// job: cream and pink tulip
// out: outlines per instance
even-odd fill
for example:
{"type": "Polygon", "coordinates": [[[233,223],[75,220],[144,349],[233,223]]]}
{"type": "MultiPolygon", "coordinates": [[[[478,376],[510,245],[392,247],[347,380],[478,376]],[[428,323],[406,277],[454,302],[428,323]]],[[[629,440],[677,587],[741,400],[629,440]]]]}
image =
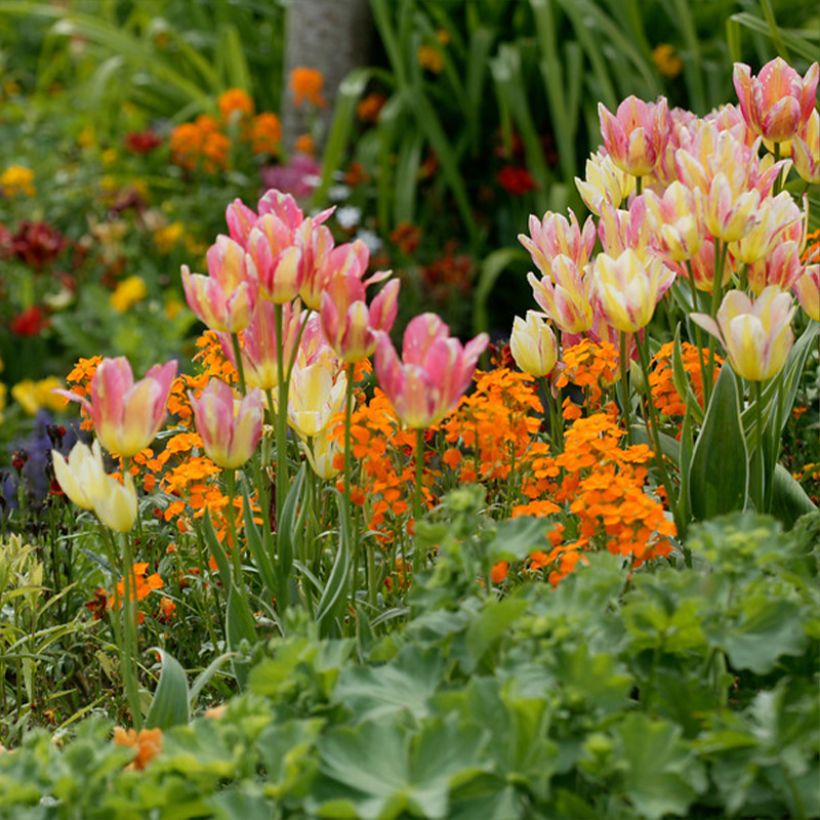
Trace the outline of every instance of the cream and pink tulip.
{"type": "Polygon", "coordinates": [[[758,75],[752,75],[750,67],[742,62],[734,65],[733,81],[743,116],[749,127],[766,139],[776,142],[780,142],[791,139],[808,120],[814,110],[820,67],[816,62],[811,65],[803,78],[779,56],[764,66],[758,75]]]}
{"type": "Polygon", "coordinates": [[[758,299],[753,302],[745,293],[734,289],[726,294],[717,313],[717,322],[706,314],[694,313],[690,317],[708,332],[719,339],[727,354],[732,368],[736,374],[750,381],[767,381],[781,370],[791,349],[794,339],[790,324],[795,308],[791,294],[782,291],[774,285],[764,289],[758,299]]]}
{"type": "Polygon", "coordinates": [[[697,253],[705,237],[706,230],[703,223],[701,194],[698,189],[691,190],[675,179],[661,196],[650,190],[645,192],[644,197],[651,220],[659,237],[661,250],[673,261],[678,262],[690,259],[697,253]]]}
{"type": "Polygon", "coordinates": [[[593,311],[589,278],[584,278],[573,261],[568,256],[558,255],[553,259],[550,274],[539,280],[533,272],[528,273],[528,281],[531,285],[536,302],[559,329],[566,333],[579,333],[589,329],[593,322],[593,311]]]}
{"type": "Polygon", "coordinates": [[[510,339],[510,348],[513,358],[520,370],[537,378],[547,377],[554,368],[558,358],[558,344],[554,333],[545,316],[533,311],[527,311],[526,319],[515,317],[510,339]]]}
{"type": "Polygon", "coordinates": [[[567,256],[581,269],[590,258],[595,242],[595,224],[590,216],[581,228],[574,212],[569,210],[569,220],[561,214],[547,212],[540,221],[534,214],[529,217],[530,236],[519,234],[517,239],[529,252],[535,264],[544,276],[549,276],[553,259],[559,255],[567,256]]]}
{"type": "Polygon", "coordinates": [[[814,264],[807,267],[801,276],[794,282],[792,289],[797,298],[800,305],[809,318],[815,321],[820,321],[820,264],[814,264]]]}
{"type": "Polygon", "coordinates": [[[634,250],[628,249],[615,258],[603,253],[597,256],[592,272],[594,279],[595,293],[608,324],[624,333],[634,333],[648,325],[652,318],[657,303],[674,280],[675,275],[657,256],[643,260],[634,250]]]}
{"type": "Polygon", "coordinates": [[[265,214],[258,219],[248,236],[247,243],[248,270],[259,285],[259,297],[277,304],[284,304],[292,300],[298,293],[304,279],[304,271],[301,248],[294,243],[294,232],[280,220],[271,214],[265,214]]]}
{"type": "Polygon", "coordinates": [[[660,160],[670,132],[671,123],[666,99],[662,97],[655,103],[648,103],[631,95],[621,102],[614,116],[601,102],[598,107],[601,132],[605,148],[615,165],[625,172],[641,178],[651,173],[660,160]]]}
{"type": "Polygon", "coordinates": [[[791,141],[791,156],[797,174],[807,183],[816,185],[820,183],[820,113],[815,109],[807,122],[791,141]]]}
{"type": "Polygon", "coordinates": [[[205,452],[217,465],[226,469],[235,469],[246,463],[252,456],[261,438],[264,414],[263,395],[257,387],[249,391],[241,400],[237,399],[232,388],[221,380],[211,379],[198,398],[189,392],[189,396],[194,415],[196,429],[202,439],[205,452]]]}
{"type": "Polygon", "coordinates": [[[131,365],[125,357],[104,358],[97,368],[91,384],[91,399],[80,398],[75,394],[65,391],[57,391],[71,400],[81,402],[91,417],[95,432],[102,445],[112,454],[122,457],[131,457],[150,445],[161,428],[166,415],[166,407],[171,388],[177,372],[177,362],[173,361],[150,368],[143,379],[135,382],[131,365]]]}
{"type": "Polygon", "coordinates": [[[422,429],[437,423],[453,410],[470,383],[479,357],[490,341],[485,333],[480,334],[464,346],[455,338],[450,338],[448,326],[435,314],[425,312],[409,322],[404,334],[401,361],[387,333],[381,334],[376,348],[375,369],[380,386],[390,400],[402,422],[411,429],[422,429]]]}
{"type": "Polygon", "coordinates": [[[389,332],[396,318],[398,306],[399,281],[394,279],[386,284],[368,307],[366,300],[366,286],[354,272],[334,277],[322,297],[320,319],[325,338],[338,357],[344,362],[353,363],[368,357],[375,349],[378,331],[389,332]]]}

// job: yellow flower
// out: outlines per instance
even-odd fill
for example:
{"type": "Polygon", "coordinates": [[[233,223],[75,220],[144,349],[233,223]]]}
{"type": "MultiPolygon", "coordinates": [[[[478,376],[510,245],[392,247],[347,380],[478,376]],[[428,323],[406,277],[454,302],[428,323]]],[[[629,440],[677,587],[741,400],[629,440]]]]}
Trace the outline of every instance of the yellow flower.
{"type": "Polygon", "coordinates": [[[76,139],[81,148],[88,148],[93,146],[96,141],[94,130],[90,125],[84,127],[76,139]]]}
{"type": "Polygon", "coordinates": [[[19,195],[32,196],[35,194],[36,190],[33,184],[34,174],[29,168],[18,165],[12,165],[5,169],[0,177],[0,187],[4,196],[8,198],[14,197],[19,195]]]}
{"type": "Polygon", "coordinates": [[[652,53],[653,60],[660,73],[667,77],[673,78],[678,76],[681,72],[683,67],[683,61],[677,54],[674,47],[670,44],[666,43],[662,43],[655,48],[652,53]]]}
{"type": "Polygon", "coordinates": [[[101,155],[102,162],[104,166],[109,166],[115,163],[117,159],[117,152],[115,148],[110,148],[103,151],[101,155]]]}
{"type": "Polygon", "coordinates": [[[165,315],[167,319],[172,320],[181,312],[184,307],[184,303],[180,299],[171,298],[165,305],[165,315]]]}
{"type": "Polygon", "coordinates": [[[419,63],[421,67],[433,73],[437,74],[442,71],[444,64],[444,60],[440,51],[437,47],[430,45],[423,45],[418,48],[417,57],[419,63]]]}
{"type": "Polygon", "coordinates": [[[53,410],[64,410],[66,402],[63,397],[53,391],[64,386],[58,377],[51,376],[35,382],[30,379],[23,380],[14,386],[11,392],[13,397],[28,415],[34,415],[42,408],[53,410]]]}
{"type": "Polygon", "coordinates": [[[184,226],[181,222],[177,221],[155,231],[153,237],[156,246],[160,253],[167,254],[171,252],[185,236],[184,226]]]}
{"type": "Polygon", "coordinates": [[[3,412],[5,408],[6,404],[7,386],[0,381],[0,422],[3,420],[4,416],[3,412]]]}
{"type": "Polygon", "coordinates": [[[122,313],[128,310],[135,304],[141,301],[147,296],[148,292],[145,282],[140,276],[133,275],[120,282],[110,297],[110,304],[116,311],[122,313]]]}

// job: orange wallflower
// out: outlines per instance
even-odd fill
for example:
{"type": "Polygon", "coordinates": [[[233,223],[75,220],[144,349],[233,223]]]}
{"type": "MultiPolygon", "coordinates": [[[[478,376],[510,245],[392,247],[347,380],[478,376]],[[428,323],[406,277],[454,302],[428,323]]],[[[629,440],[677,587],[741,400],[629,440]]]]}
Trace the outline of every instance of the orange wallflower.
{"type": "Polygon", "coordinates": [[[137,753],[127,769],[144,770],[148,763],[162,751],[162,732],[160,728],[148,729],[142,729],[138,732],[133,729],[125,729],[121,727],[114,727],[113,741],[116,745],[134,749],[137,753]]]}
{"type": "Polygon", "coordinates": [[[378,92],[374,92],[363,98],[357,105],[357,115],[360,121],[367,123],[374,123],[378,121],[379,113],[387,101],[387,97],[383,94],[378,92]]]}
{"type": "Polygon", "coordinates": [[[237,111],[240,118],[247,116],[252,116],[254,112],[254,104],[252,98],[243,90],[239,88],[231,88],[218,97],[218,105],[223,121],[228,122],[233,114],[237,111]]]}
{"type": "Polygon", "coordinates": [[[805,265],[814,264],[820,264],[820,228],[806,236],[806,246],[801,256],[801,260],[805,265]]]}
{"type": "Polygon", "coordinates": [[[250,138],[253,154],[274,154],[278,152],[282,134],[280,121],[276,114],[265,112],[258,115],[253,121],[250,131],[250,138]]]}
{"type": "Polygon", "coordinates": [[[306,154],[310,156],[314,156],[316,152],[315,142],[310,134],[304,133],[297,137],[294,143],[294,148],[297,153],[306,154]]]}
{"type": "Polygon", "coordinates": [[[328,104],[322,95],[324,80],[323,74],[317,69],[309,67],[295,67],[290,74],[289,83],[295,107],[301,107],[305,101],[316,107],[323,107],[328,104]]]}
{"type": "MultiPolygon", "coordinates": [[[[686,415],[686,399],[680,395],[674,382],[672,360],[675,343],[670,342],[662,346],[652,360],[653,368],[648,376],[653,401],[659,412],[668,417],[686,415]]],[[[704,406],[703,380],[701,366],[701,356],[706,361],[707,354],[705,350],[699,352],[697,347],[685,342],[681,346],[681,359],[690,384],[700,406],[704,406]]],[[[713,381],[717,380],[719,373],[719,367],[714,370],[713,381]]],[[[716,355],[716,361],[722,365],[722,358],[716,355]]]]}
{"type": "MultiPolygon", "coordinates": [[[[571,384],[582,389],[584,393],[584,406],[589,410],[601,409],[605,393],[619,378],[619,354],[615,346],[607,342],[597,343],[587,338],[563,351],[559,374],[555,381],[555,386],[560,390],[571,384]]],[[[579,406],[567,397],[563,404],[565,418],[572,419],[579,418],[582,412],[579,406]]]]}
{"type": "Polygon", "coordinates": [[[169,143],[173,162],[191,171],[200,167],[210,174],[226,167],[230,148],[230,140],[219,131],[219,124],[214,118],[207,115],[201,115],[192,123],[184,123],[174,128],[169,143]]]}
{"type": "MultiPolygon", "coordinates": [[[[132,600],[141,601],[153,591],[163,588],[164,584],[158,573],[147,574],[149,564],[145,562],[133,563],[132,575],[137,588],[131,590],[132,600]]],[[[121,609],[125,598],[125,579],[121,577],[116,586],[116,599],[121,609]]],[[[109,609],[113,609],[115,605],[115,595],[111,592],[107,597],[107,605],[109,609]]]]}

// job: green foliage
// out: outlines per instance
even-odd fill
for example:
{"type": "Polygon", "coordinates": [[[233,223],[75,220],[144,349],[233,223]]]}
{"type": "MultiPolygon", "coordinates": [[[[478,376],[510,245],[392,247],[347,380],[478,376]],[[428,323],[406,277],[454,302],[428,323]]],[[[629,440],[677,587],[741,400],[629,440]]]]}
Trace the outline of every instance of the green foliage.
{"type": "Polygon", "coordinates": [[[523,584],[503,600],[464,579],[460,594],[444,595],[444,575],[505,547],[512,555],[533,537],[530,521],[473,538],[482,497],[467,488],[451,494],[446,503],[450,523],[431,521],[423,537],[438,544],[439,564],[419,580],[407,628],[382,638],[363,656],[351,640],[319,638],[316,626],[292,624],[288,637],[273,640],[249,677],[249,691],[229,701],[219,718],[198,718],[163,732],[162,752],[143,772],[122,769],[134,753],[109,742],[110,724],[91,720],[78,725],[72,738],[56,745],[44,732],[31,733],[13,753],[0,756],[0,814],[36,818],[48,804],[50,817],[129,817],[154,811],[175,816],[260,817],[300,816],[351,817],[520,817],[815,816],[820,810],[815,786],[820,758],[815,730],[819,717],[814,678],[820,645],[818,575],[820,515],[805,516],[788,535],[769,518],[744,513],[694,526],[688,541],[695,567],[659,566],[626,574],[619,557],[597,554],[554,589],[540,583],[523,584]]]}

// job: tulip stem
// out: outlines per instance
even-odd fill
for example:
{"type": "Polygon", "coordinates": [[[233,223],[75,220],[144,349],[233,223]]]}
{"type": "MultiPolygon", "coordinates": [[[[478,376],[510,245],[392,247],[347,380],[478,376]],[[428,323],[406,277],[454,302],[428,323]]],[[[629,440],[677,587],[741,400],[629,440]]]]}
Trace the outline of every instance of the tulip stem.
{"type": "MultiPolygon", "coordinates": [[[[697,323],[694,323],[694,340],[697,347],[698,360],[704,398],[704,410],[711,391],[711,384],[707,384],[706,366],[703,354],[703,343],[701,329],[697,323]]],[[[698,302],[698,294],[691,260],[687,260],[686,264],[689,273],[688,280],[690,285],[694,312],[699,312],[700,308],[698,302]]]]}
{"type": "Polygon", "coordinates": [[[643,179],[640,175],[636,177],[636,196],[640,196],[642,192],[643,183],[643,179]]]}
{"type": "Polygon", "coordinates": [[[275,303],[274,310],[276,333],[276,343],[278,388],[278,402],[275,433],[276,437],[277,463],[276,470],[276,500],[277,520],[281,516],[288,488],[287,439],[287,421],[289,385],[284,360],[284,341],[282,337],[283,327],[283,306],[275,303]]]}
{"type": "MultiPolygon", "coordinates": [[[[728,251],[728,243],[722,243],[716,239],[715,258],[716,263],[712,286],[710,316],[716,320],[717,313],[721,303],[723,272],[728,251]]],[[[711,395],[714,374],[716,347],[716,337],[710,333],[708,343],[708,357],[707,380],[704,386],[705,395],[707,400],[711,395]]]]}
{"type": "Polygon", "coordinates": [[[422,494],[424,459],[425,441],[423,428],[418,428],[416,432],[415,475],[415,482],[413,508],[415,545],[413,551],[413,571],[416,578],[424,566],[424,556],[418,542],[417,527],[422,515],[422,494]]]}
{"type": "Polygon", "coordinates": [[[620,386],[622,409],[626,431],[627,441],[628,445],[632,444],[630,405],[630,395],[628,379],[629,368],[628,364],[627,347],[627,334],[624,332],[620,332],[620,352],[619,361],[621,373],[620,386]]]}
{"type": "Polygon", "coordinates": [[[236,367],[239,383],[239,389],[243,397],[246,393],[246,384],[244,371],[244,367],[241,354],[241,350],[238,333],[230,333],[234,355],[236,362],[236,367]]]}
{"type": "Polygon", "coordinates": [[[228,498],[227,510],[226,514],[231,541],[231,556],[233,560],[234,568],[234,584],[238,592],[242,587],[242,566],[237,533],[234,501],[236,494],[236,483],[235,472],[233,468],[227,468],[225,474],[226,493],[228,498]]]}
{"type": "Polygon", "coordinates": [[[647,428],[650,435],[656,463],[662,484],[665,492],[667,504],[673,515],[679,536],[683,537],[685,530],[685,525],[680,519],[677,503],[674,498],[672,484],[668,473],[660,440],[659,421],[652,398],[649,379],[648,343],[646,339],[642,340],[637,335],[635,336],[644,383],[644,387],[648,409],[646,423],[647,428]]]}
{"type": "Polygon", "coordinates": [[[139,731],[142,726],[142,718],[139,697],[136,662],[136,613],[134,609],[134,604],[136,600],[136,585],[133,570],[133,559],[130,535],[124,534],[123,539],[124,573],[124,591],[123,614],[124,619],[122,672],[124,679],[127,697],[134,727],[139,731]]]}
{"type": "MultiPolygon", "coordinates": [[[[342,537],[351,538],[353,517],[351,485],[352,459],[352,450],[351,431],[354,394],[355,364],[349,363],[346,368],[346,382],[344,428],[344,458],[343,477],[345,529],[342,537]]],[[[358,544],[355,544],[357,553],[353,563],[353,598],[355,601],[357,586],[358,550],[358,544]]]]}

